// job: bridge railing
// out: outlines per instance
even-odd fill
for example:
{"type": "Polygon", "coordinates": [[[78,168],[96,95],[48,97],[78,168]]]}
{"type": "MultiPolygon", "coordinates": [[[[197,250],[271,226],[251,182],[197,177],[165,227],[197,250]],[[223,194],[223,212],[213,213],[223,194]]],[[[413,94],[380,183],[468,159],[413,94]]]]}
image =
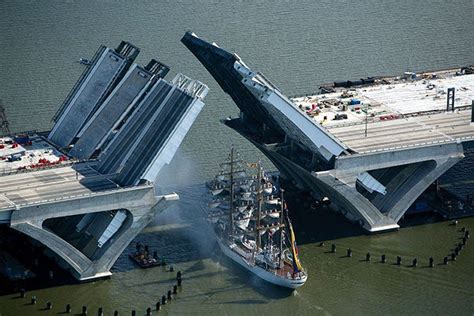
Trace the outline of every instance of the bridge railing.
{"type": "Polygon", "coordinates": [[[90,192],[73,195],[63,196],[55,198],[29,202],[25,203],[17,203],[11,202],[15,205],[4,206],[6,207],[0,207],[0,210],[4,209],[17,208],[24,206],[29,206],[41,204],[45,204],[55,202],[71,200],[81,198],[95,196],[100,196],[112,194],[118,191],[122,192],[126,191],[141,190],[148,187],[153,188],[153,184],[142,184],[135,186],[123,187],[117,186],[116,188],[95,192],[90,192]]]}
{"type": "Polygon", "coordinates": [[[439,140],[435,141],[418,143],[399,146],[390,147],[379,149],[372,150],[368,151],[358,152],[358,154],[368,154],[380,152],[392,151],[401,149],[405,149],[417,147],[420,147],[436,145],[450,143],[462,142],[467,141],[474,140],[474,136],[464,136],[466,137],[462,137],[453,139],[439,140]]]}

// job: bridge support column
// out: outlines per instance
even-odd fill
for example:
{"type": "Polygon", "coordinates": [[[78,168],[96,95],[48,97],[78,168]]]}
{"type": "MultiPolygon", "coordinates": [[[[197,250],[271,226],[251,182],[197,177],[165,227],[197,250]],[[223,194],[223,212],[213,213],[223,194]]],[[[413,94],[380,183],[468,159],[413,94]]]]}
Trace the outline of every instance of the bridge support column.
{"type": "Polygon", "coordinates": [[[60,205],[50,205],[47,212],[35,207],[16,210],[13,214],[10,225],[12,229],[19,231],[44,245],[68,266],[74,277],[81,281],[109,276],[111,275],[110,269],[123,251],[137,235],[141,231],[154,219],[157,214],[169,207],[170,203],[178,199],[176,193],[162,196],[154,196],[153,187],[148,190],[133,191],[131,197],[121,196],[113,199],[109,196],[102,205],[99,198],[94,201],[89,197],[89,199],[70,201],[66,204],[60,205]],[[87,255],[47,227],[44,222],[53,218],[67,221],[67,217],[84,214],[95,214],[116,209],[113,200],[124,207],[120,209],[126,209],[128,216],[128,225],[123,224],[120,228],[92,257],[87,255]],[[120,201],[121,198],[128,201],[127,203],[120,201]],[[35,216],[30,216],[36,212],[35,216]]]}
{"type": "Polygon", "coordinates": [[[365,222],[363,227],[372,232],[389,229],[398,226],[398,222],[407,210],[426,189],[441,176],[464,157],[463,145],[459,143],[447,143],[418,148],[407,149],[396,152],[382,153],[344,158],[336,163],[336,169],[326,172],[315,173],[315,176],[339,193],[339,199],[348,199],[353,206],[350,210],[355,211],[365,222]],[[362,188],[357,188],[358,176],[364,172],[373,173],[386,189],[386,193],[370,192],[362,188]]]}

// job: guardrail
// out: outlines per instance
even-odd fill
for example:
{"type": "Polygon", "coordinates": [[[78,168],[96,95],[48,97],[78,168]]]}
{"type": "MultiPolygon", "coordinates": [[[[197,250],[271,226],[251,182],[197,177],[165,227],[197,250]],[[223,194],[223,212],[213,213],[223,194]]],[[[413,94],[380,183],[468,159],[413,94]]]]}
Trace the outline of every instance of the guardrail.
{"type": "Polygon", "coordinates": [[[464,137],[446,140],[441,140],[429,142],[418,143],[399,146],[390,147],[386,148],[378,149],[367,151],[359,152],[353,155],[361,155],[374,153],[381,152],[391,151],[401,149],[405,149],[417,147],[421,147],[450,143],[454,143],[466,141],[474,140],[474,136],[466,136],[464,137]]]}
{"type": "Polygon", "coordinates": [[[45,164],[44,166],[40,166],[36,167],[33,169],[20,169],[6,168],[0,169],[0,177],[5,176],[17,174],[34,172],[39,171],[45,170],[54,169],[70,166],[87,162],[95,161],[93,160],[86,160],[74,161],[70,160],[63,163],[55,164],[50,164],[52,165],[45,164]]]}
{"type": "MultiPolygon", "coordinates": [[[[419,117],[440,114],[446,112],[446,109],[442,109],[438,110],[431,110],[416,112],[405,114],[397,114],[399,117],[385,120],[380,120],[380,116],[368,117],[367,122],[371,123],[381,121],[389,121],[393,120],[409,118],[414,117],[419,117]]],[[[365,125],[365,119],[362,121],[345,122],[347,123],[342,122],[339,124],[335,124],[325,127],[328,129],[334,128],[345,127],[360,125],[365,125]]],[[[462,111],[471,110],[471,105],[467,105],[465,106],[460,106],[455,108],[455,110],[462,111]]]]}
{"type": "Polygon", "coordinates": [[[74,195],[63,196],[51,199],[30,202],[24,203],[17,203],[11,202],[15,204],[3,207],[0,207],[0,210],[15,208],[18,208],[22,206],[29,206],[49,203],[70,200],[86,197],[107,195],[119,191],[129,191],[140,190],[146,188],[152,188],[155,186],[151,185],[143,184],[143,185],[124,187],[117,186],[117,188],[96,192],[90,192],[74,195]]]}

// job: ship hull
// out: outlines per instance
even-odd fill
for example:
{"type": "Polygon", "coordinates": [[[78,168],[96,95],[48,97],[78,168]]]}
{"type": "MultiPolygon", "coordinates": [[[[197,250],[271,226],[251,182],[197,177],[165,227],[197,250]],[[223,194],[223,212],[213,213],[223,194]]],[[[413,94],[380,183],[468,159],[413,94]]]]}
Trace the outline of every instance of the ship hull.
{"type": "Polygon", "coordinates": [[[220,248],[223,253],[233,261],[240,265],[247,270],[262,279],[272,284],[283,287],[291,289],[295,289],[301,286],[305,283],[307,279],[306,275],[299,279],[286,279],[278,276],[258,266],[254,265],[254,266],[250,265],[240,256],[231,249],[223,242],[218,238],[217,239],[220,248]]]}

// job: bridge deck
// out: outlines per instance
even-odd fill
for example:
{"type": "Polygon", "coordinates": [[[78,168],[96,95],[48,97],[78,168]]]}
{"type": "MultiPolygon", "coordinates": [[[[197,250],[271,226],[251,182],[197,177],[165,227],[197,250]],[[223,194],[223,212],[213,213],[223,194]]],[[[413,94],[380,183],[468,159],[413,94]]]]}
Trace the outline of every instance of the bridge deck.
{"type": "MultiPolygon", "coordinates": [[[[346,88],[335,87],[333,93],[318,94],[310,96],[293,97],[292,101],[317,124],[322,124],[326,127],[350,123],[364,122],[368,113],[370,119],[379,120],[407,115],[418,112],[441,111],[447,108],[447,87],[455,88],[455,100],[454,104],[457,109],[469,106],[474,98],[474,74],[459,76],[454,74],[460,69],[452,69],[438,72],[436,79],[430,79],[408,80],[395,77],[378,79],[373,84],[346,88]]],[[[432,76],[432,73],[422,73],[416,75],[420,77],[432,76]]]]}
{"type": "Polygon", "coordinates": [[[443,112],[429,115],[423,115],[386,121],[367,122],[367,137],[365,137],[365,124],[361,123],[350,125],[328,126],[327,129],[341,141],[353,150],[359,153],[382,150],[396,149],[411,146],[420,146],[435,142],[444,142],[453,141],[459,139],[463,140],[468,139],[474,140],[474,125],[470,125],[471,110],[465,110],[452,113],[447,113],[443,112]]]}
{"type": "Polygon", "coordinates": [[[88,193],[114,189],[119,186],[105,176],[99,174],[87,164],[78,164],[73,167],[67,166],[31,172],[27,172],[8,175],[0,177],[0,210],[13,208],[18,205],[70,197],[88,193]]]}

